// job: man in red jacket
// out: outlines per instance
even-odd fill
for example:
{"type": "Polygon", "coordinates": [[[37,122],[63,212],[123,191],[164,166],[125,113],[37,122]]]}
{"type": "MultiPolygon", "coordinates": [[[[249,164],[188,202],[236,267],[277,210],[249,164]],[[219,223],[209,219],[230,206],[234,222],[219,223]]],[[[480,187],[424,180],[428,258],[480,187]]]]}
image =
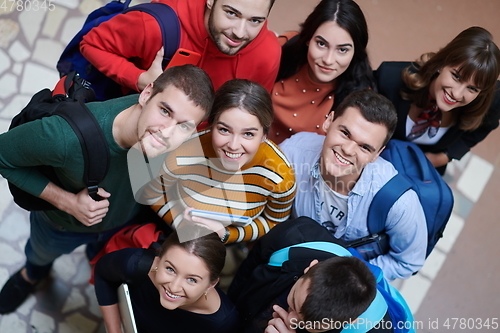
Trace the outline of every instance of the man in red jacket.
{"type": "MultiPolygon", "coordinates": [[[[270,92],[278,72],[281,50],[275,34],[267,29],[267,17],[275,0],[158,0],[173,8],[179,18],[181,34],[179,47],[196,52],[202,55],[198,65],[208,73],[216,89],[226,81],[236,78],[248,79],[261,84],[270,92]]],[[[83,39],[80,46],[82,54],[100,71],[123,86],[133,90],[140,91],[162,73],[161,60],[163,55],[161,31],[155,19],[147,13],[135,11],[124,14],[120,14],[91,30],[83,39]]]]}

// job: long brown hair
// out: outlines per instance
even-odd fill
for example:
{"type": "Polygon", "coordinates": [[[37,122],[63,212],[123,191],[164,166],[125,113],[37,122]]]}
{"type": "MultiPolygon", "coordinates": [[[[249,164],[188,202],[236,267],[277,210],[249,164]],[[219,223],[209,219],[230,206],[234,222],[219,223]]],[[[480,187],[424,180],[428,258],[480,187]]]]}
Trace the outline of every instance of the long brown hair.
{"type": "Polygon", "coordinates": [[[481,90],[478,96],[470,103],[457,109],[459,112],[457,122],[458,127],[463,130],[473,130],[479,127],[490,106],[495,93],[496,82],[500,74],[500,50],[494,42],[491,34],[482,27],[472,27],[463,31],[444,47],[436,53],[425,53],[416,62],[415,67],[419,72],[415,72],[409,67],[402,72],[403,81],[410,90],[402,93],[403,98],[410,100],[418,107],[425,107],[428,100],[429,87],[432,81],[436,79],[439,70],[446,66],[458,67],[458,73],[463,80],[473,79],[475,83],[481,90]]]}
{"type": "Polygon", "coordinates": [[[354,55],[346,71],[336,79],[335,97],[333,109],[335,109],[349,93],[366,88],[370,88],[376,90],[376,86],[372,73],[372,69],[370,65],[366,48],[368,43],[369,34],[365,17],[360,7],[355,1],[349,0],[321,0],[302,24],[300,33],[297,37],[293,38],[282,47],[282,54],[279,71],[276,81],[283,80],[297,73],[303,65],[307,64],[308,44],[313,37],[317,29],[326,22],[335,22],[343,29],[348,32],[354,43],[354,55]]]}

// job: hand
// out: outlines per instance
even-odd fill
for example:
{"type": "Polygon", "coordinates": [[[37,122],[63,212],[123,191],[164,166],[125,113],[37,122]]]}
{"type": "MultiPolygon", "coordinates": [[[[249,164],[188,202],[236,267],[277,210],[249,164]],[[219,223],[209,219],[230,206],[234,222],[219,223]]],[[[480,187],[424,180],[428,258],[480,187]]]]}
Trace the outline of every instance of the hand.
{"type": "Polygon", "coordinates": [[[289,313],[281,307],[277,305],[274,305],[273,308],[275,312],[273,312],[273,318],[269,321],[264,333],[295,333],[296,331],[295,329],[291,329],[286,323],[288,320],[289,313]]]}
{"type": "Polygon", "coordinates": [[[204,218],[196,216],[192,216],[188,213],[194,208],[190,207],[187,207],[184,212],[183,214],[183,218],[188,221],[190,221],[193,223],[204,226],[218,234],[219,238],[223,237],[225,233],[225,225],[221,222],[211,219],[204,218]]]}
{"type": "Polygon", "coordinates": [[[445,165],[449,162],[449,160],[448,156],[444,153],[443,152],[439,153],[434,153],[426,152],[425,154],[431,163],[435,168],[445,165]]]}
{"type": "Polygon", "coordinates": [[[40,195],[40,198],[50,203],[60,210],[65,212],[71,215],[87,227],[101,222],[108,210],[109,202],[106,198],[110,197],[112,195],[99,187],[97,194],[101,196],[104,199],[100,201],[95,201],[89,196],[87,188],[84,189],[76,194],[67,191],[63,189],[51,182],[50,181],[40,195]]]}
{"type": "Polygon", "coordinates": [[[150,67],[147,71],[140,74],[139,76],[137,85],[140,92],[150,83],[154,81],[160,76],[163,71],[162,65],[164,49],[163,50],[163,46],[157,53],[150,67]]]}
{"type": "Polygon", "coordinates": [[[85,189],[81,191],[75,195],[75,204],[70,206],[66,211],[68,213],[73,216],[85,226],[92,226],[101,222],[107,213],[108,212],[109,202],[106,198],[108,198],[112,195],[103,189],[99,187],[97,194],[101,196],[104,199],[100,201],[96,201],[91,198],[88,193],[88,191],[85,187],[85,189]]]}

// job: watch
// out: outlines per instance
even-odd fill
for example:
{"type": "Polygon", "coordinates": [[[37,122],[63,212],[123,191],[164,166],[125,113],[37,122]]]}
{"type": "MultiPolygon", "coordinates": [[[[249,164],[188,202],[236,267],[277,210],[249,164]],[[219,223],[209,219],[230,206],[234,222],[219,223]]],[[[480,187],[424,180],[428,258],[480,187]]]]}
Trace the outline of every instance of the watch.
{"type": "Polygon", "coordinates": [[[446,149],[442,152],[447,156],[448,160],[449,163],[452,159],[453,158],[450,158],[449,154],[448,149],[446,149]]]}
{"type": "Polygon", "coordinates": [[[221,242],[224,243],[228,240],[230,233],[228,229],[229,228],[225,228],[225,233],[221,239],[221,242]]]}

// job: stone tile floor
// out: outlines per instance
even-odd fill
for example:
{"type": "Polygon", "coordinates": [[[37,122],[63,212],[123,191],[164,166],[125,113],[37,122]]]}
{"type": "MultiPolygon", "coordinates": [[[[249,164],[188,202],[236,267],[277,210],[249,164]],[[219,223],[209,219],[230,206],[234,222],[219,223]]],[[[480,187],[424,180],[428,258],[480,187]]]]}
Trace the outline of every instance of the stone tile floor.
{"type": "MultiPolygon", "coordinates": [[[[0,133],[6,131],[12,118],[29,100],[32,94],[45,87],[52,87],[58,79],[55,64],[64,47],[79,29],[90,11],[102,5],[106,1],[92,0],[52,0],[53,10],[28,8],[28,1],[17,1],[24,6],[9,8],[12,2],[0,0],[0,133]],[[4,8],[3,3],[9,4],[4,8]]],[[[104,332],[100,312],[96,302],[93,287],[88,284],[89,268],[83,251],[81,247],[69,255],[63,256],[55,262],[51,280],[14,313],[0,317],[0,332],[17,333],[33,332],[40,333],[53,333],[80,332],[85,333],[104,332]]],[[[471,210],[479,201],[484,188],[487,184],[494,169],[494,163],[471,153],[459,162],[450,165],[446,177],[454,192],[456,204],[444,238],[438,245],[419,274],[406,281],[395,281],[396,285],[407,299],[415,314],[420,307],[459,235],[471,210]]],[[[29,234],[28,214],[12,202],[5,180],[0,178],[0,286],[24,264],[24,245],[29,234]]]]}
{"type": "MultiPolygon", "coordinates": [[[[35,1],[9,1],[0,0],[0,133],[7,130],[11,119],[29,100],[33,94],[45,87],[53,87],[59,76],[55,68],[56,63],[65,46],[81,27],[88,14],[93,10],[103,5],[107,1],[91,0],[68,0],[38,1],[39,7],[35,8],[35,1]],[[43,2],[48,7],[42,8],[43,2]]],[[[70,255],[63,256],[56,261],[50,279],[14,313],[0,317],[0,332],[17,333],[31,332],[36,333],[66,333],[79,332],[83,333],[104,332],[100,310],[97,304],[93,286],[88,283],[90,269],[82,248],[78,248],[70,255]]],[[[13,203],[5,180],[0,178],[0,281],[1,285],[24,264],[24,246],[29,235],[29,225],[28,214],[13,203]]],[[[134,4],[147,1],[133,1],[134,4]]]]}

